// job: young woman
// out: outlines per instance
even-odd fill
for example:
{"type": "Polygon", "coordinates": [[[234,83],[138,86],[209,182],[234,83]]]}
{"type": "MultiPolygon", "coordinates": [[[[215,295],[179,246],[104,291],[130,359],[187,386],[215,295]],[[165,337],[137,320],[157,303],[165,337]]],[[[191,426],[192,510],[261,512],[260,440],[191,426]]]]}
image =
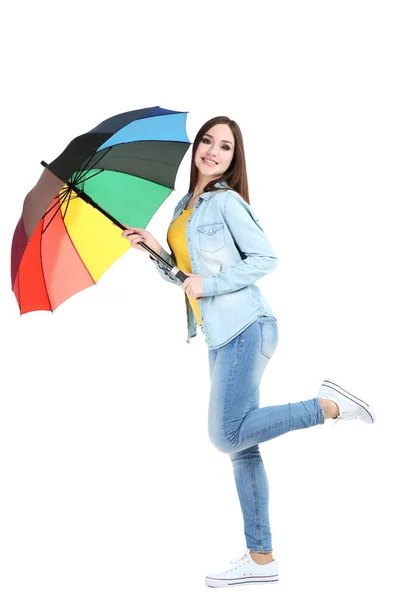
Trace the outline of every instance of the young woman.
{"type": "Polygon", "coordinates": [[[129,228],[121,234],[130,241],[133,248],[145,250],[137,244],[142,241],[188,276],[183,284],[158,261],[154,261],[163,278],[182,287],[185,293],[188,333],[187,341],[196,334],[197,325],[201,326],[207,342],[211,383],[209,407],[209,437],[217,449],[228,454],[232,462],[236,485],[243,516],[247,550],[226,571],[208,575],[205,581],[209,587],[278,582],[278,568],[273,556],[268,508],[268,482],[258,444],[291,431],[321,424],[327,419],[360,419],[367,423],[374,423],[374,415],[368,405],[329,380],[324,380],[317,397],[299,402],[259,408],[259,389],[262,376],[279,340],[277,321],[269,305],[254,282],[277,267],[277,258],[249,202],[245,155],[241,132],[236,122],[224,116],[211,119],[201,127],[194,139],[189,190],[176,207],[168,231],[167,241],[172,254],[167,253],[147,230],[129,228]]]}

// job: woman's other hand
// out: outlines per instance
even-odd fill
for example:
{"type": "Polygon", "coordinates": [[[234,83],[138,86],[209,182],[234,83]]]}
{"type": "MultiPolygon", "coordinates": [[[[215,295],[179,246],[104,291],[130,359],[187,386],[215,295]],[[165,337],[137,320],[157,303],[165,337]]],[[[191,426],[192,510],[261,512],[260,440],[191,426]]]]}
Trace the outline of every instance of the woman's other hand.
{"type": "Polygon", "coordinates": [[[203,289],[202,276],[197,274],[183,272],[189,277],[182,283],[182,287],[187,295],[194,299],[202,298],[203,293],[203,289]]]}

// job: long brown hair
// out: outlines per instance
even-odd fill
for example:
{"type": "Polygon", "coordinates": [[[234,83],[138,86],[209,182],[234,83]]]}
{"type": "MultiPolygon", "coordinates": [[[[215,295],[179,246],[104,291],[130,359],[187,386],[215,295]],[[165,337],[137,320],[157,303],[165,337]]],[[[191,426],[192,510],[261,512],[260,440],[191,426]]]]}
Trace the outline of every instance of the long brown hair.
{"type": "Polygon", "coordinates": [[[243,139],[241,131],[237,123],[226,116],[217,116],[206,122],[199,130],[193,143],[189,188],[188,193],[194,190],[198,180],[198,171],[194,159],[198,146],[204,135],[207,131],[217,124],[227,124],[230,128],[234,137],[235,144],[234,147],[234,154],[230,165],[226,172],[221,175],[216,179],[209,182],[204,189],[205,192],[221,189],[215,186],[216,182],[226,181],[229,188],[234,190],[241,195],[244,200],[250,205],[245,157],[243,139]]]}

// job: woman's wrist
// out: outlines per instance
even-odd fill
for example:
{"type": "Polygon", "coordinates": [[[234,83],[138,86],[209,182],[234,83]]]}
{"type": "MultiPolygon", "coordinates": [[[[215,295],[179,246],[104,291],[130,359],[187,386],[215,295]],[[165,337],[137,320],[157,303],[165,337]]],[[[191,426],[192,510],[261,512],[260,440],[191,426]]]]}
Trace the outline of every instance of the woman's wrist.
{"type": "MultiPolygon", "coordinates": [[[[162,246],[157,242],[151,246],[149,246],[153,251],[159,255],[161,255],[162,250],[162,246]]],[[[157,257],[156,259],[151,253],[149,253],[150,257],[155,261],[157,261],[157,257]]]]}

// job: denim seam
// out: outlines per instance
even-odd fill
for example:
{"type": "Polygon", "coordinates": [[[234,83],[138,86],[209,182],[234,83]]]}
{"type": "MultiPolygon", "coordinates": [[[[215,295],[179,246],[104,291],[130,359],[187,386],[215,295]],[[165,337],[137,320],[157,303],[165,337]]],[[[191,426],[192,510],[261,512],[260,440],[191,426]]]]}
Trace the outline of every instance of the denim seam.
{"type": "Polygon", "coordinates": [[[261,532],[260,519],[259,506],[254,471],[252,467],[251,455],[250,454],[250,449],[248,448],[246,452],[248,458],[248,462],[250,473],[252,483],[253,499],[255,509],[256,527],[256,541],[260,547],[262,545],[261,532]]]}
{"type": "MultiPolygon", "coordinates": [[[[223,411],[223,438],[225,441],[226,437],[226,424],[227,420],[226,418],[227,412],[227,408],[229,400],[231,388],[232,378],[233,369],[232,367],[229,371],[227,386],[226,390],[224,406],[223,411]]],[[[237,355],[235,357],[235,362],[236,364],[236,359],[237,355]]]]}
{"type": "MultiPolygon", "coordinates": [[[[225,397],[224,409],[223,414],[223,437],[225,440],[229,438],[226,434],[226,425],[227,421],[226,417],[227,413],[227,407],[229,403],[232,388],[233,374],[237,364],[240,351],[243,346],[243,337],[240,333],[237,337],[237,343],[235,357],[234,362],[229,372],[228,382],[227,389],[225,397]]],[[[239,427],[238,434],[240,430],[239,427]]]]}

